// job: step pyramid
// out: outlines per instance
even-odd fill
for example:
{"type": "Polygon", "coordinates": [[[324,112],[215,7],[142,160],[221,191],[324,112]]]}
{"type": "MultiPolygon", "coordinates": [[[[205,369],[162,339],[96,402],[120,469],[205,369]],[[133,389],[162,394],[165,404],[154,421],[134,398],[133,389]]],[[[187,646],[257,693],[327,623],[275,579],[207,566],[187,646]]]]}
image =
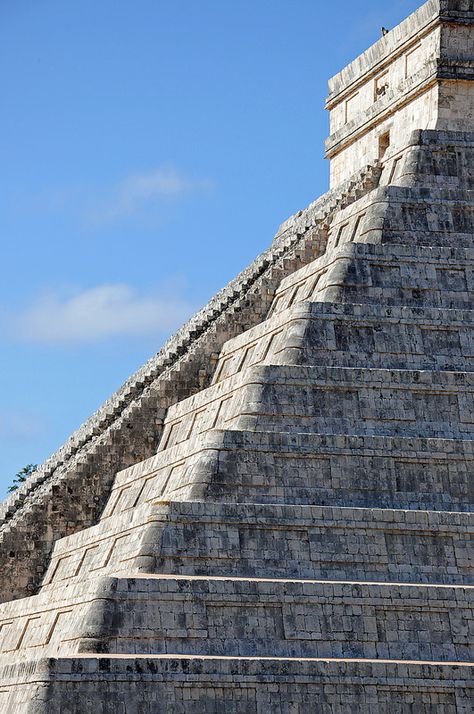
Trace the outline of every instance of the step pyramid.
{"type": "Polygon", "coordinates": [[[466,1],[431,0],[330,82],[331,135],[327,145],[333,179],[330,192],[282,225],[271,247],[209,303],[5,504],[1,513],[0,712],[34,714],[151,714],[171,711],[175,714],[285,714],[357,712],[467,713],[473,710],[474,588],[474,487],[474,58],[474,4],[466,1]],[[377,102],[364,108],[363,99],[376,83],[377,102]]]}

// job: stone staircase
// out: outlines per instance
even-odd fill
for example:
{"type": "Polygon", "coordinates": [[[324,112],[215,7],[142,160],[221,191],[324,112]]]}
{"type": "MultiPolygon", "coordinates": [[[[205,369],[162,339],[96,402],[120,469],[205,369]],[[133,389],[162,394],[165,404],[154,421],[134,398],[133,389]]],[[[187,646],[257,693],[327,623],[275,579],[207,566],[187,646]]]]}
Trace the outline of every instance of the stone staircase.
{"type": "MultiPolygon", "coordinates": [[[[78,714],[92,709],[99,713],[300,714],[307,712],[409,712],[454,714],[472,712],[473,693],[474,591],[474,492],[472,476],[474,454],[473,227],[456,234],[452,220],[429,242],[429,231],[421,219],[406,221],[407,232],[394,239],[394,216],[405,215],[423,198],[425,212],[441,191],[432,173],[419,171],[412,185],[379,187],[337,210],[330,223],[326,252],[282,275],[265,318],[223,342],[211,381],[167,407],[157,453],[118,472],[99,522],[57,541],[38,594],[0,605],[0,647],[4,664],[0,698],[1,712],[78,714]]],[[[413,176],[414,167],[434,161],[428,148],[449,151],[449,136],[425,131],[406,151],[399,176],[413,176]]],[[[455,182],[450,162],[438,163],[436,178],[447,165],[456,213],[472,216],[473,200],[465,159],[455,182]]],[[[463,144],[471,151],[474,135],[465,135],[463,144]]],[[[460,154],[460,136],[452,137],[460,154]]]]}
{"type": "Polygon", "coordinates": [[[168,407],[205,387],[212,377],[220,350],[227,340],[260,323],[267,313],[281,280],[325,251],[329,226],[335,215],[377,186],[383,168],[377,164],[366,167],[336,189],[330,191],[281,226],[271,246],[194,316],[84,424],[69,438],[67,442],[0,506],[0,567],[4,577],[0,581],[0,602],[32,594],[41,583],[53,545],[59,539],[93,525],[101,515],[117,471],[152,455],[159,444],[168,407]]]}

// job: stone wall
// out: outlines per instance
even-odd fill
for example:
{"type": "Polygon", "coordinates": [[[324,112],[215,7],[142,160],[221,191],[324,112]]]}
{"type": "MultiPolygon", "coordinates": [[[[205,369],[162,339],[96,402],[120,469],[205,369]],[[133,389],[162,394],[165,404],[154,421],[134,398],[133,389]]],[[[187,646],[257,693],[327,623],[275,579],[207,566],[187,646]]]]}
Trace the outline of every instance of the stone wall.
{"type": "Polygon", "coordinates": [[[184,714],[275,714],[326,714],[330,711],[363,714],[376,711],[380,714],[405,714],[411,711],[420,714],[470,714],[473,694],[471,668],[466,666],[420,663],[407,668],[404,663],[382,661],[378,662],[330,661],[294,661],[241,659],[237,660],[199,658],[194,660],[146,658],[126,660],[104,656],[67,660],[40,660],[27,667],[10,667],[2,677],[5,684],[0,691],[0,703],[7,712],[19,711],[11,707],[22,706],[25,714],[79,714],[78,703],[84,703],[84,710],[103,714],[184,714]],[[124,709],[124,681],[130,696],[124,709]],[[96,698],[99,685],[101,693],[100,701],[96,698]]]}
{"type": "Polygon", "coordinates": [[[330,80],[327,107],[330,112],[330,136],[326,143],[327,156],[331,159],[331,186],[335,187],[358,167],[378,159],[386,159],[404,147],[408,132],[415,129],[465,130],[467,121],[474,117],[474,58],[472,54],[474,39],[474,14],[467,10],[463,1],[431,0],[338,74],[330,80]]]}
{"type": "Polygon", "coordinates": [[[116,471],[151,456],[159,446],[164,418],[169,406],[204,388],[211,380],[220,350],[225,341],[262,321],[271,305],[274,293],[282,278],[325,251],[329,226],[335,213],[374,188],[380,177],[380,167],[366,168],[336,191],[330,192],[283,224],[270,248],[219,293],[199,312],[95,414],[1,506],[0,545],[0,564],[3,574],[0,590],[0,600],[7,600],[33,593],[46,570],[49,554],[55,540],[92,525],[99,517],[108,497],[116,471]]]}
{"type": "MultiPolygon", "coordinates": [[[[0,709],[7,714],[113,714],[223,714],[282,714],[366,712],[381,714],[466,714],[472,710],[474,595],[471,539],[474,526],[474,286],[473,133],[418,130],[361,175],[283,223],[272,246],[181,330],[51,461],[9,500],[2,530],[3,597],[21,596],[0,604],[0,709]],[[25,596],[43,578],[36,595],[25,596]]],[[[463,48],[474,21],[473,0],[433,0],[341,74],[340,85],[384,60],[397,62],[418,31],[424,36],[451,28],[463,48]]],[[[446,82],[457,83],[461,107],[469,61],[461,55],[453,65],[439,57],[434,95],[439,98],[446,82]]]]}

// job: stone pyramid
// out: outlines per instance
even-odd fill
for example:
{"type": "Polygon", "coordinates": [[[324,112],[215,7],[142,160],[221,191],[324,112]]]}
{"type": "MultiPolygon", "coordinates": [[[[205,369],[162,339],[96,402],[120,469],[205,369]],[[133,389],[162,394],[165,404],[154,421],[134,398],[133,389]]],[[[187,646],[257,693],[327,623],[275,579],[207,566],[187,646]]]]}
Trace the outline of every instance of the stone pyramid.
{"type": "Polygon", "coordinates": [[[271,247],[209,303],[21,488],[4,505],[1,513],[0,708],[1,714],[209,714],[464,713],[473,712],[473,617],[474,303],[474,8],[473,0],[431,0],[330,81],[331,135],[326,145],[331,164],[331,191],[282,225],[271,247]]]}

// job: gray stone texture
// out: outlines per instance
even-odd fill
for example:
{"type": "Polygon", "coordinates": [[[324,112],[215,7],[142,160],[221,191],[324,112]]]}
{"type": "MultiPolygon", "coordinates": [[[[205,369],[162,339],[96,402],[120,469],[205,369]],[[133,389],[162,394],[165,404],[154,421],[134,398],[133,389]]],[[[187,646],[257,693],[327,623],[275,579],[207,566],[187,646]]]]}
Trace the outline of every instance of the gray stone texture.
{"type": "Polygon", "coordinates": [[[288,714],[360,712],[468,714],[473,704],[474,487],[474,84],[474,4],[463,0],[432,0],[330,81],[331,136],[326,147],[332,163],[332,191],[282,224],[272,246],[193,318],[1,508],[0,711],[6,714],[158,714],[288,714]]]}

